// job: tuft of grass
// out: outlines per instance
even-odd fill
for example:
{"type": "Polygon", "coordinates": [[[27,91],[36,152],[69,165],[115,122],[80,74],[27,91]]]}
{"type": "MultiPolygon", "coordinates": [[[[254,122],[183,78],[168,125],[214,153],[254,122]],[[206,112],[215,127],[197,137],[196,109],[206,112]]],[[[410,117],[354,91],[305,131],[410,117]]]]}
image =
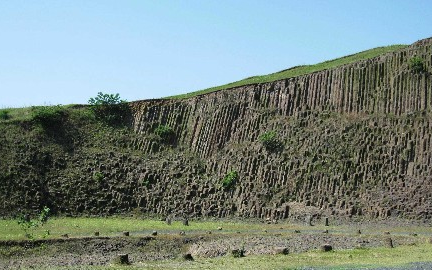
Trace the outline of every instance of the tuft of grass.
{"type": "Polygon", "coordinates": [[[386,53],[393,52],[407,47],[407,45],[390,45],[392,46],[379,47],[354,54],[335,59],[312,65],[305,65],[297,66],[274,73],[259,76],[255,76],[234,82],[193,92],[179,95],[166,97],[168,99],[182,99],[192,97],[217,91],[246,85],[269,82],[284,79],[291,78],[312,73],[337,67],[353,63],[358,61],[370,59],[386,53]]]}

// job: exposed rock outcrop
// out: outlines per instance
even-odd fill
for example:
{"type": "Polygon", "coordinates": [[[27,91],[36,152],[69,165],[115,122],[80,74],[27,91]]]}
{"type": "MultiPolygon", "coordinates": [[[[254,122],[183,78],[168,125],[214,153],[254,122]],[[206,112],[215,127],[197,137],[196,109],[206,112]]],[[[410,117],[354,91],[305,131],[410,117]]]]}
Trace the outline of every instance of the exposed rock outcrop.
{"type": "MultiPolygon", "coordinates": [[[[42,205],[50,205],[57,213],[72,214],[109,214],[134,211],[182,217],[207,216],[222,217],[233,216],[276,219],[291,217],[303,219],[307,216],[318,217],[323,214],[344,216],[361,215],[373,218],[394,216],[415,219],[430,219],[432,215],[432,134],[431,130],[432,122],[432,39],[425,39],[401,50],[370,59],[306,75],[273,82],[239,87],[182,100],[149,100],[130,103],[132,114],[129,130],[102,128],[93,132],[78,126],[78,135],[69,148],[63,148],[51,138],[38,140],[32,137],[28,139],[29,143],[16,143],[6,134],[0,134],[0,149],[8,158],[1,168],[7,172],[2,175],[0,187],[0,215],[8,215],[17,209],[37,209],[42,205]],[[170,146],[154,139],[153,132],[160,125],[170,126],[175,132],[175,140],[170,146]],[[271,152],[261,144],[259,137],[267,131],[275,131],[282,147],[271,152]],[[414,56],[423,58],[426,70],[416,74],[410,70],[409,61],[414,56]],[[221,180],[231,171],[238,172],[238,181],[229,189],[222,187],[221,180]],[[94,180],[95,171],[103,175],[102,179],[94,180]]],[[[15,127],[24,130],[28,127],[15,127]]]]}

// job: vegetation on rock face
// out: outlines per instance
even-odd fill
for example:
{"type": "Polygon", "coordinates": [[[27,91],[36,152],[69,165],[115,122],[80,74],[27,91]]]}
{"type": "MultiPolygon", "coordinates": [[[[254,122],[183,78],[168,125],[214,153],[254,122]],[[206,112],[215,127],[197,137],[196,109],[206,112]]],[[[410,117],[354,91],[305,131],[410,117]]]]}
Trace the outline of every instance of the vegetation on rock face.
{"type": "Polygon", "coordinates": [[[418,57],[414,57],[409,60],[410,69],[411,69],[413,73],[420,73],[425,71],[424,62],[422,58],[418,57]]]}
{"type": "MultiPolygon", "coordinates": [[[[30,123],[30,109],[10,109],[11,120],[0,121],[0,193],[3,203],[0,211],[3,216],[10,216],[14,209],[23,208],[33,211],[42,205],[50,205],[54,213],[61,215],[109,215],[132,212],[136,208],[145,213],[178,213],[183,210],[175,206],[177,202],[193,215],[259,217],[247,206],[247,200],[256,202],[256,209],[278,209],[282,203],[297,202],[326,211],[335,211],[336,215],[375,217],[395,216],[430,219],[430,213],[424,210],[428,205],[410,206],[404,200],[420,201],[429,188],[426,177],[431,169],[426,163],[430,154],[420,145],[427,145],[425,134],[430,116],[427,95],[419,95],[419,102],[406,103],[423,85],[424,76],[398,76],[392,64],[397,59],[404,72],[409,72],[409,58],[404,50],[378,59],[336,69],[306,78],[290,79],[287,84],[275,82],[270,89],[266,85],[247,87],[244,91],[220,92],[217,99],[205,98],[192,101],[145,101],[132,105],[137,114],[133,122],[128,122],[132,128],[121,128],[98,121],[89,106],[64,107],[66,114],[60,132],[56,129],[43,133],[39,127],[30,123]],[[256,152],[256,146],[264,150],[259,137],[265,130],[276,129],[278,134],[270,132],[261,138],[265,144],[278,137],[284,144],[276,156],[256,152]],[[176,147],[165,147],[159,137],[174,128],[176,147]],[[422,186],[422,191],[412,192],[397,188],[414,178],[413,187],[422,186]],[[229,181],[227,168],[236,168],[241,174],[241,181],[229,181]],[[104,173],[104,181],[97,185],[91,176],[99,169],[104,173]],[[391,80],[395,81],[383,92],[381,85],[391,80]],[[209,212],[205,212],[196,205],[209,205],[209,212]],[[224,211],[224,207],[231,204],[236,207],[231,211],[224,211]],[[221,185],[242,191],[231,193],[221,185]],[[336,83],[335,78],[343,78],[343,83],[336,83]],[[318,187],[328,187],[319,190],[319,195],[314,195],[318,187]],[[375,193],[386,199],[375,199],[375,193]],[[399,98],[389,99],[397,92],[399,98]],[[342,103],[339,97],[346,97],[342,103]]],[[[285,218],[287,211],[276,211],[278,219],[285,218]]],[[[416,54],[427,60],[422,48],[416,54]]],[[[117,100],[115,95],[107,100],[117,100]]]]}
{"type": "Polygon", "coordinates": [[[281,143],[278,139],[277,137],[277,133],[274,131],[269,131],[259,136],[259,140],[264,146],[268,151],[274,151],[281,147],[281,143]]]}
{"type": "Polygon", "coordinates": [[[167,125],[160,125],[155,129],[154,133],[162,142],[167,143],[173,143],[175,139],[175,133],[173,129],[167,125]]]}
{"type": "Polygon", "coordinates": [[[31,118],[34,123],[39,124],[43,127],[46,128],[52,128],[62,124],[62,123],[67,113],[63,106],[57,105],[55,106],[47,106],[33,107],[32,110],[32,114],[31,118]]]}
{"type": "Polygon", "coordinates": [[[88,103],[91,105],[91,109],[94,113],[97,118],[109,124],[119,124],[123,122],[126,118],[129,108],[125,100],[121,100],[119,93],[113,94],[107,94],[100,92],[98,92],[97,96],[89,99],[88,103]]]}
{"type": "Polygon", "coordinates": [[[235,185],[235,184],[238,180],[238,172],[236,171],[230,171],[222,180],[222,187],[226,189],[229,189],[235,185]]]}
{"type": "Polygon", "coordinates": [[[103,180],[104,178],[104,174],[98,171],[99,172],[95,172],[93,175],[93,180],[97,182],[99,182],[103,180]]]}

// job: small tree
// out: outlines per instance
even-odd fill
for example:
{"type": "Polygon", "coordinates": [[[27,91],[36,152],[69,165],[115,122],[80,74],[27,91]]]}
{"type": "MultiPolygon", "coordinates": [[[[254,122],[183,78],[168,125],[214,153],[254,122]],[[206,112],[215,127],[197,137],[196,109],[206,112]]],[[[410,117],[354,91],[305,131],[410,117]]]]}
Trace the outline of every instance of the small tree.
{"type": "Polygon", "coordinates": [[[88,102],[92,111],[93,111],[96,117],[97,118],[109,124],[115,124],[120,122],[124,120],[127,112],[128,112],[129,108],[125,100],[121,99],[118,93],[114,94],[105,94],[101,92],[98,92],[97,96],[93,98],[90,98],[88,102]]]}
{"type": "Polygon", "coordinates": [[[90,98],[88,102],[91,105],[98,106],[109,105],[113,105],[120,104],[126,102],[126,101],[121,99],[118,93],[114,94],[105,94],[101,92],[98,92],[97,96],[93,98],[90,98]]]}

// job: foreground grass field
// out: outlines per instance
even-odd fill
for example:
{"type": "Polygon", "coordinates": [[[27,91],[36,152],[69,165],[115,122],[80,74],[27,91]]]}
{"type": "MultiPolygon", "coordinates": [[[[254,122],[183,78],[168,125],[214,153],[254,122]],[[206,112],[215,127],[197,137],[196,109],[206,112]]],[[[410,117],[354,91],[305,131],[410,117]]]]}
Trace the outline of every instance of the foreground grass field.
{"type": "Polygon", "coordinates": [[[406,45],[390,45],[392,46],[379,47],[343,57],[335,59],[312,65],[304,65],[298,66],[270,74],[250,77],[245,79],[219,86],[209,88],[185,94],[168,97],[167,98],[179,99],[183,98],[187,98],[212,92],[245,85],[269,82],[294,77],[328,69],[329,69],[359,61],[373,58],[383,54],[399,50],[408,46],[406,45]]]}
{"type": "MultiPolygon", "coordinates": [[[[171,225],[168,225],[163,221],[152,219],[126,218],[55,218],[51,219],[42,227],[37,228],[32,231],[36,239],[43,237],[48,229],[50,233],[48,238],[57,238],[64,234],[67,234],[72,237],[78,237],[91,236],[97,231],[103,236],[115,236],[120,234],[125,231],[140,234],[146,234],[150,233],[154,230],[168,233],[184,231],[191,232],[199,232],[216,231],[220,228],[223,228],[223,232],[229,233],[244,232],[261,232],[264,228],[268,230],[280,230],[280,228],[293,230],[302,227],[294,224],[265,224],[257,222],[241,222],[219,221],[190,221],[188,226],[184,226],[181,221],[173,221],[171,225]]],[[[0,240],[22,240],[26,239],[25,234],[21,227],[18,225],[17,220],[0,220],[0,240]]],[[[320,229],[319,226],[313,229],[320,229]]]]}
{"type": "MultiPolygon", "coordinates": [[[[198,259],[192,262],[176,261],[171,261],[144,263],[137,265],[135,269],[218,269],[222,270],[231,269],[298,269],[305,266],[312,267],[326,267],[332,269],[353,269],[358,268],[363,269],[381,267],[385,266],[388,267],[402,266],[414,262],[432,262],[432,245],[421,245],[419,246],[402,246],[394,249],[386,248],[359,249],[329,252],[314,251],[297,254],[282,255],[272,256],[268,255],[244,257],[245,258],[235,258],[227,256],[209,259],[198,259]]],[[[134,269],[132,268],[121,268],[113,266],[107,269],[134,269]]]]}
{"type": "MultiPolygon", "coordinates": [[[[173,221],[171,225],[167,225],[164,221],[153,219],[114,217],[105,218],[101,217],[93,218],[64,218],[52,218],[42,227],[36,228],[30,231],[34,234],[35,238],[39,239],[45,236],[47,230],[50,232],[47,238],[59,238],[62,234],[67,234],[72,237],[80,237],[91,236],[97,231],[103,236],[115,236],[120,234],[125,231],[138,234],[149,234],[154,230],[166,233],[177,233],[181,231],[203,233],[210,231],[218,231],[221,229],[220,233],[235,233],[239,232],[252,233],[262,233],[264,230],[270,232],[280,232],[284,230],[292,231],[297,230],[315,232],[320,232],[326,229],[333,233],[346,234],[355,234],[359,228],[363,234],[376,234],[380,235],[387,231],[393,234],[407,234],[416,233],[420,235],[432,235],[432,227],[428,226],[409,225],[388,227],[384,224],[379,224],[372,226],[366,225],[331,225],[327,227],[318,222],[313,227],[295,223],[283,222],[276,224],[266,224],[262,222],[254,221],[230,221],[224,220],[190,221],[188,226],[184,226],[181,221],[173,221]]],[[[17,220],[11,219],[0,220],[0,240],[22,240],[26,239],[24,231],[18,224],[17,220]]]]}
{"type": "MultiPolygon", "coordinates": [[[[225,269],[304,269],[304,267],[312,267],[316,269],[372,269],[378,267],[400,267],[412,263],[426,263],[426,267],[432,267],[432,244],[428,243],[432,230],[430,226],[405,225],[401,226],[389,226],[384,224],[348,225],[335,225],[326,227],[318,223],[312,227],[300,224],[292,224],[288,222],[282,222],[278,224],[267,224],[256,221],[190,221],[190,226],[185,226],[179,221],[174,221],[171,226],[162,221],[153,219],[109,217],[111,218],[52,218],[42,227],[32,231],[36,239],[41,239],[47,230],[51,231],[47,238],[59,238],[63,234],[67,234],[71,237],[80,237],[91,236],[97,231],[103,236],[119,236],[124,231],[130,231],[132,236],[148,235],[154,230],[158,231],[161,236],[173,234],[178,235],[178,231],[186,231],[187,235],[198,234],[205,234],[209,231],[213,231],[217,234],[236,234],[240,232],[245,235],[255,234],[262,235],[267,233],[276,235],[284,229],[287,234],[291,234],[293,230],[300,230],[306,234],[321,234],[324,228],[329,230],[333,234],[351,235],[356,238],[355,230],[361,228],[362,234],[372,234],[383,235],[384,231],[389,231],[393,235],[418,233],[418,243],[407,245],[399,245],[395,248],[363,248],[344,250],[337,250],[330,252],[321,252],[317,250],[300,253],[291,253],[287,255],[251,255],[241,258],[234,258],[228,255],[214,258],[205,258],[197,257],[192,261],[186,261],[181,259],[138,261],[128,266],[87,266],[65,267],[53,266],[49,267],[34,265],[31,269],[225,269]]],[[[21,240],[26,239],[16,220],[0,220],[0,240],[21,240]]],[[[19,254],[25,251],[15,245],[9,252],[6,246],[2,248],[4,254],[13,253],[19,254]]],[[[33,250],[34,254],[43,254],[50,249],[43,245],[33,250]]]]}

